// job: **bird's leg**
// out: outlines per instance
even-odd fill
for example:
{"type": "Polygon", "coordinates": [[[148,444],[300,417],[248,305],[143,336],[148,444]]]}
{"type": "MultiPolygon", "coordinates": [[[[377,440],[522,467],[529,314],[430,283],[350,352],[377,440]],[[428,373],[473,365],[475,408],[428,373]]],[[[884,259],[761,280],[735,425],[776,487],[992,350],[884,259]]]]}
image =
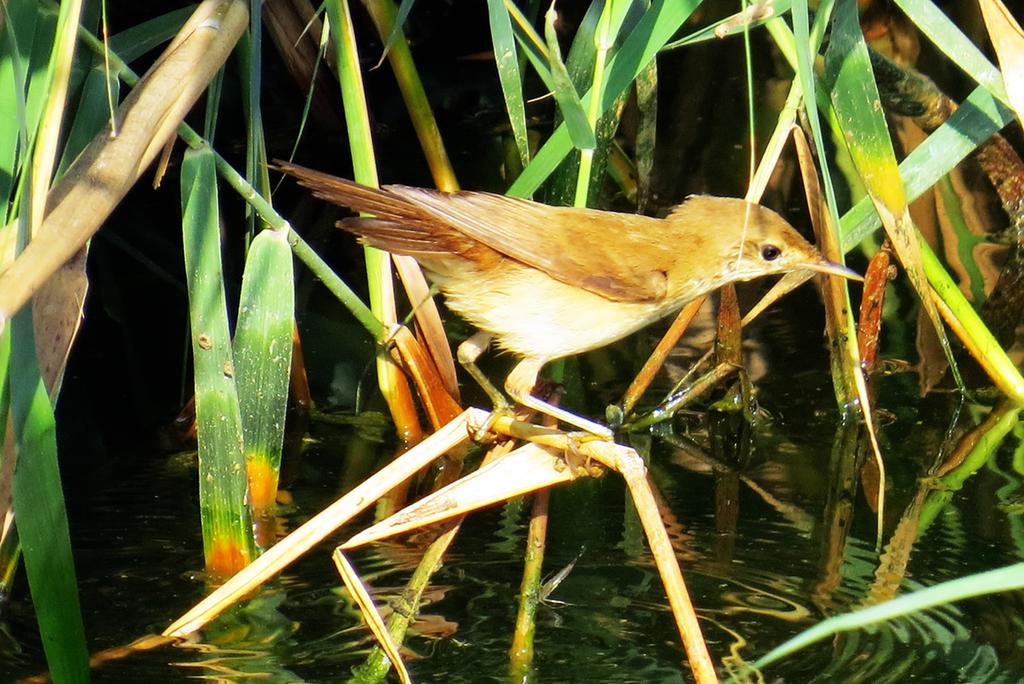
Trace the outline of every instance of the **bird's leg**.
{"type": "Polygon", "coordinates": [[[520,404],[606,440],[611,440],[614,435],[610,429],[602,425],[579,416],[543,401],[531,394],[533,390],[540,370],[548,360],[544,358],[527,358],[520,361],[512,370],[505,381],[505,389],[512,398],[520,404]]]}
{"type": "Polygon", "coordinates": [[[499,389],[489,380],[476,364],[477,359],[488,347],[493,335],[484,331],[479,331],[459,345],[457,352],[457,358],[460,364],[474,379],[491,399],[492,403],[492,410],[490,416],[475,432],[473,437],[475,441],[482,441],[498,416],[510,414],[511,410],[509,402],[499,389]]]}

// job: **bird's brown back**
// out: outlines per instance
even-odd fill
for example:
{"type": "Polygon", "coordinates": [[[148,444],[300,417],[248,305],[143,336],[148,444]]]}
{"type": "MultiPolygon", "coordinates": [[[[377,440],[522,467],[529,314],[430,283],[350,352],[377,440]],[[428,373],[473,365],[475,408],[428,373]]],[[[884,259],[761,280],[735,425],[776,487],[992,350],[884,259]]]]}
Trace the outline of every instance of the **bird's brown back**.
{"type": "Polygon", "coordinates": [[[654,304],[681,303],[729,282],[798,268],[821,259],[820,254],[783,219],[768,209],[733,198],[695,196],[680,204],[665,219],[582,208],[554,207],[523,199],[482,192],[445,192],[397,185],[376,189],[281,161],[278,165],[321,199],[375,216],[344,219],[338,225],[361,236],[365,243],[396,253],[411,255],[437,274],[468,278],[482,270],[499,266],[506,258],[538,270],[552,278],[616,302],[654,304]],[[760,256],[767,245],[779,249],[778,259],[766,260],[760,256]]]}
{"type": "MultiPolygon", "coordinates": [[[[367,244],[427,260],[454,254],[484,267],[506,257],[537,269],[562,282],[582,288],[615,301],[654,302],[666,297],[668,273],[676,261],[674,240],[682,236],[666,234],[666,221],[643,216],[567,207],[552,207],[527,200],[480,192],[449,193],[397,185],[376,189],[281,161],[278,168],[294,176],[320,199],[376,216],[345,219],[338,225],[361,236],[367,244]]],[[[694,234],[692,226],[683,232],[694,234]]]]}

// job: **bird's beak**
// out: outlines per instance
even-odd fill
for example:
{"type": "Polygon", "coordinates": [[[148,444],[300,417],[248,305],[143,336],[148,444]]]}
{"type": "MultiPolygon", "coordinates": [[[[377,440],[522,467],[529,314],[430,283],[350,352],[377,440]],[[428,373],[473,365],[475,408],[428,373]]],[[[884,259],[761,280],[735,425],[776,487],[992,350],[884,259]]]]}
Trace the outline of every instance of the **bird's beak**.
{"type": "Polygon", "coordinates": [[[864,278],[859,274],[846,266],[832,262],[823,258],[813,262],[805,262],[802,267],[814,271],[838,276],[852,280],[863,282],[864,278]]]}

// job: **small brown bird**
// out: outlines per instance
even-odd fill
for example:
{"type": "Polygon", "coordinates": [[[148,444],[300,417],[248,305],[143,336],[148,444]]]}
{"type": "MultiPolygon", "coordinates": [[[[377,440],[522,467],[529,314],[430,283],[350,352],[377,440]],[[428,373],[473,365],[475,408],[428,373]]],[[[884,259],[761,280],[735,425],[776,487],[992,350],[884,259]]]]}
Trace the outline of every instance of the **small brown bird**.
{"type": "Polygon", "coordinates": [[[459,346],[458,359],[499,405],[505,400],[474,364],[493,338],[499,347],[522,357],[506,379],[505,389],[515,401],[596,435],[611,438],[609,429],[531,396],[539,371],[547,362],[607,345],[678,309],[687,302],[731,282],[795,270],[811,270],[857,279],[857,273],[827,260],[775,212],[739,199],[695,195],[679,205],[664,219],[588,209],[550,206],[531,201],[483,192],[446,192],[396,185],[373,188],[285,162],[276,165],[325,201],[375,216],[347,218],[337,224],[373,247],[414,257],[446,297],[447,305],[482,331],[459,346]]]}

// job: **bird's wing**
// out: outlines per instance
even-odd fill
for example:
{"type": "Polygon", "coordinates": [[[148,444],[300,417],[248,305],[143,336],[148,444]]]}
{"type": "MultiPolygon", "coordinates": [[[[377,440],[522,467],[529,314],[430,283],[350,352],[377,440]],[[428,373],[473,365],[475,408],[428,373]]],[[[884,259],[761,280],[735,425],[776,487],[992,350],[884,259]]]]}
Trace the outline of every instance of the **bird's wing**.
{"type": "Polygon", "coordinates": [[[309,189],[319,199],[360,212],[371,213],[374,217],[353,217],[344,219],[338,223],[339,227],[359,235],[364,243],[393,253],[428,259],[455,254],[480,263],[494,263],[502,258],[499,253],[471,237],[456,230],[447,222],[441,221],[418,202],[413,201],[388,188],[375,188],[288,162],[276,161],[274,167],[296,178],[299,184],[309,189]]]}
{"type": "Polygon", "coordinates": [[[650,302],[664,299],[667,289],[667,272],[671,264],[671,245],[660,242],[662,221],[648,217],[587,209],[549,206],[522,199],[481,192],[447,193],[402,186],[386,186],[386,190],[419,206],[447,225],[491,248],[522,263],[538,269],[559,281],[585,289],[614,301],[650,302]]]}
{"type": "Polygon", "coordinates": [[[279,160],[275,165],[325,201],[374,214],[374,218],[346,218],[338,225],[361,236],[366,243],[392,252],[429,259],[455,253],[478,264],[494,263],[505,256],[537,269],[562,282],[582,288],[614,301],[651,302],[664,299],[667,289],[667,272],[673,262],[672,251],[681,247],[664,238],[664,221],[641,216],[567,207],[552,207],[526,200],[481,192],[448,193],[393,184],[377,189],[279,160]]]}

